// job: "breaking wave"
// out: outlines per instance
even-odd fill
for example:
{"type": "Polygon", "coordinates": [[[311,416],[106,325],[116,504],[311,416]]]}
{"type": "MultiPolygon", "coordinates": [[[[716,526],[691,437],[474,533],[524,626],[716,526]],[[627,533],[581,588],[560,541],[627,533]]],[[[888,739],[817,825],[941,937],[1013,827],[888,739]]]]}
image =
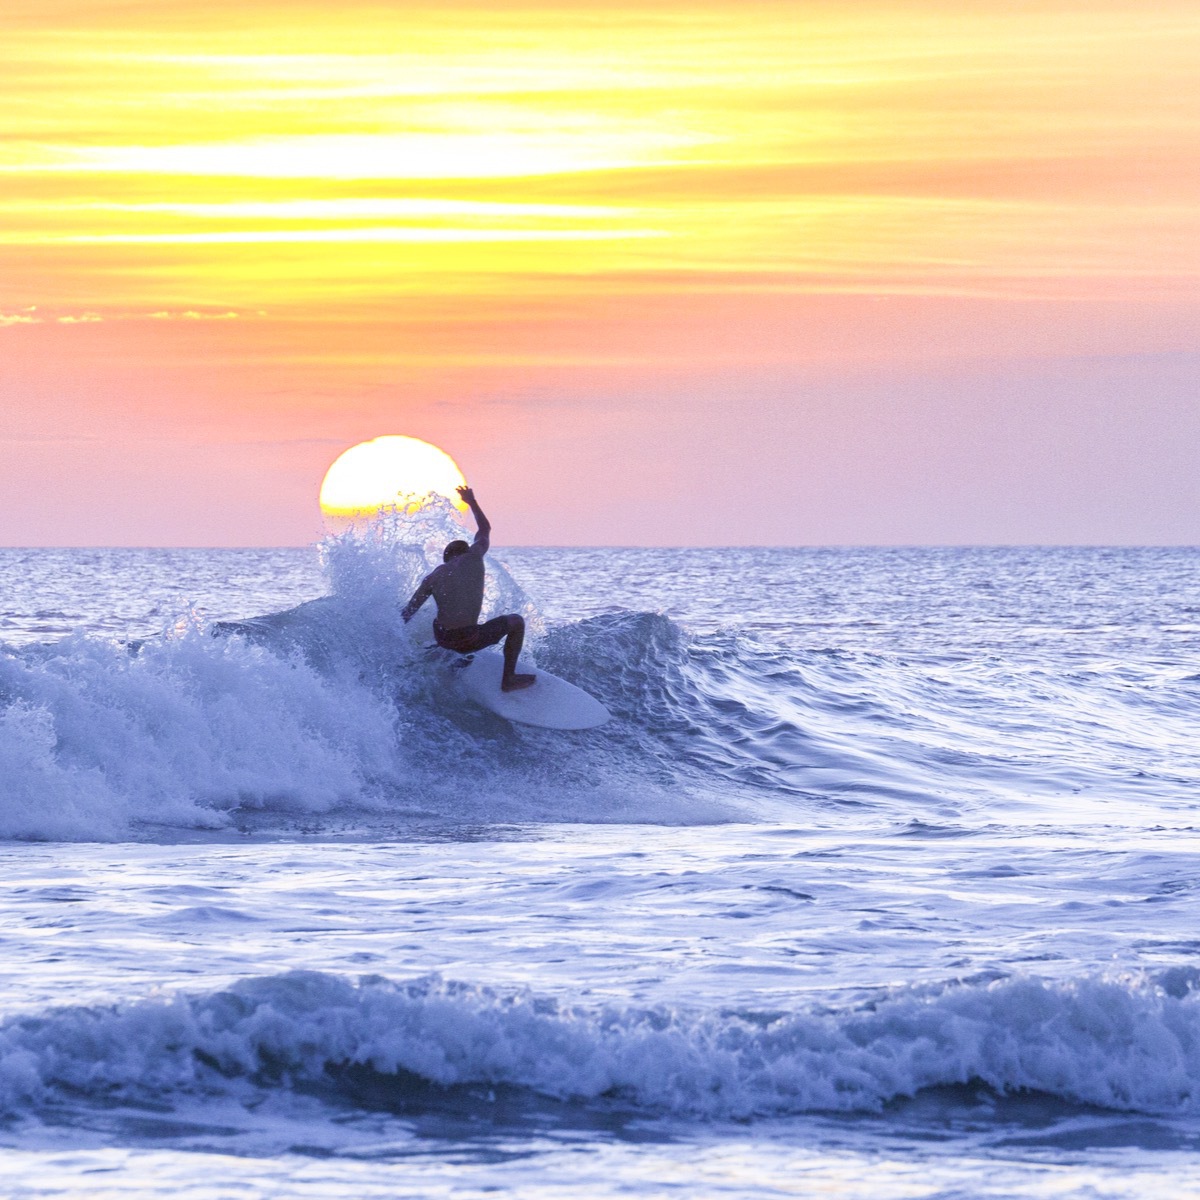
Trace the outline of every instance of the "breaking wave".
{"type": "Polygon", "coordinates": [[[459,528],[448,504],[322,545],[330,594],[284,612],[207,626],[193,618],[138,645],[78,634],[58,643],[0,650],[0,837],[58,839],[172,836],[170,831],[273,826],[277,830],[322,820],[361,821],[386,834],[433,822],[639,821],[689,823],[731,819],[835,819],[850,807],[891,822],[986,816],[989,807],[1076,798],[1185,805],[1200,771],[1178,759],[1164,771],[1163,737],[1176,744],[1200,712],[1195,694],[1133,695],[1121,680],[1083,674],[1016,674],[1003,664],[912,664],[895,655],[779,642],[745,628],[692,633],[659,612],[615,611],[550,628],[493,554],[483,616],[518,610],[527,618],[535,661],[601,698],[616,719],[599,731],[565,734],[512,725],[465,702],[446,654],[429,650],[428,611],[406,627],[400,605],[459,528]]]}
{"type": "Polygon", "coordinates": [[[508,993],[430,978],[400,984],[373,976],[354,983],[327,974],[297,972],[242,981],[222,992],[145,1000],[112,1007],[63,1008],[11,1019],[0,1026],[0,1107],[11,1116],[58,1103],[168,1103],[187,1094],[253,1100],[272,1090],[336,1084],[363,1072],[375,1077],[377,1097],[418,1084],[445,1088],[505,1086],[560,1100],[617,1104],[657,1114],[733,1119],[818,1112],[870,1112],[930,1088],[975,1082],[1002,1093],[1037,1092],[1069,1102],[1161,1115],[1194,1114],[1200,1107],[1200,1000],[1192,977],[1128,982],[1085,979],[1059,984],[1028,977],[927,989],[901,989],[854,1010],[777,1013],[701,1013],[659,1008],[581,1008],[523,992],[508,993]]]}

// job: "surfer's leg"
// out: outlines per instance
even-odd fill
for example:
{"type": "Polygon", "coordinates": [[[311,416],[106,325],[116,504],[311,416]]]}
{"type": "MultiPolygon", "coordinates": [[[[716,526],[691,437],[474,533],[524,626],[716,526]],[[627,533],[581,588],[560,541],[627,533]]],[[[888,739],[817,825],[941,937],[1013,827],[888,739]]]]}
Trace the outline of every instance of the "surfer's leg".
{"type": "Polygon", "coordinates": [[[529,674],[520,674],[515,671],[524,640],[525,623],[522,617],[516,614],[509,614],[505,619],[509,624],[503,647],[504,669],[501,685],[501,689],[505,691],[519,690],[530,686],[535,682],[536,676],[529,674]]]}

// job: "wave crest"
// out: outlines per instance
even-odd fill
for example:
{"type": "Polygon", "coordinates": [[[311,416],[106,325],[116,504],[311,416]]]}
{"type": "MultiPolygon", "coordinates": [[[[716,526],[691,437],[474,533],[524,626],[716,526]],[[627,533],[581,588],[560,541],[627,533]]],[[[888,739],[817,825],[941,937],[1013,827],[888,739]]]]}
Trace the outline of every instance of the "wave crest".
{"type": "Polygon", "coordinates": [[[0,1105],[10,1114],[51,1102],[66,1090],[96,1101],[166,1099],[174,1092],[224,1092],[328,1082],[348,1067],[366,1068],[382,1076],[409,1075],[438,1086],[507,1085],[562,1100],[622,1102],[653,1113],[732,1119],[826,1111],[872,1111],[927,1088],[980,1081],[999,1092],[1036,1091],[1074,1102],[1155,1114],[1186,1114],[1200,1110],[1200,996],[1173,996],[1149,980],[1130,982],[1085,979],[1060,984],[1027,978],[925,991],[903,990],[858,1011],[762,1014],[568,1006],[527,992],[507,993],[429,978],[400,985],[375,976],[355,984],[325,974],[299,972],[244,981],[221,993],[148,1000],[118,1007],[61,1009],[7,1021],[0,1029],[0,1105]]]}

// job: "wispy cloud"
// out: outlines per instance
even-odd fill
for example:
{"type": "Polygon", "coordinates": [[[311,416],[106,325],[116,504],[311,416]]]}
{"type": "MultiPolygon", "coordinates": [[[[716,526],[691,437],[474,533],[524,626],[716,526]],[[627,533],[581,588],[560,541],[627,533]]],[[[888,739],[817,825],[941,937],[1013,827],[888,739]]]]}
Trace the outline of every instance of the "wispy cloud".
{"type": "Polygon", "coordinates": [[[110,310],[103,313],[95,311],[67,312],[47,308],[31,307],[23,311],[8,313],[0,312],[0,328],[6,327],[50,324],[67,325],[96,324],[106,322],[177,321],[231,321],[266,317],[264,310],[201,310],[193,309],[138,312],[110,310]]]}
{"type": "Polygon", "coordinates": [[[241,319],[245,314],[234,311],[216,312],[204,312],[190,309],[176,312],[164,310],[149,313],[147,318],[157,321],[225,321],[241,319]]]}
{"type": "MultiPolygon", "coordinates": [[[[636,10],[598,0],[573,7],[478,5],[469,21],[436,6],[357,4],[337,12],[249,0],[231,23],[209,4],[137,5],[117,10],[61,0],[25,10],[0,50],[0,97],[8,127],[1,145],[0,255],[36,254],[49,294],[70,294],[81,308],[105,314],[149,295],[153,312],[323,302],[331,295],[381,299],[413,290],[546,278],[575,280],[620,272],[629,291],[665,272],[744,279],[752,271],[818,290],[924,288],[932,294],[1120,287],[1131,293],[1153,276],[1172,291],[1197,284],[1200,204],[1191,95],[1200,54],[1200,19],[1188,0],[1164,0],[1151,11],[1128,0],[1017,6],[990,0],[952,10],[932,0],[818,6],[782,2],[667,4],[636,10]]],[[[0,286],[0,303],[45,297],[0,286]]]]}

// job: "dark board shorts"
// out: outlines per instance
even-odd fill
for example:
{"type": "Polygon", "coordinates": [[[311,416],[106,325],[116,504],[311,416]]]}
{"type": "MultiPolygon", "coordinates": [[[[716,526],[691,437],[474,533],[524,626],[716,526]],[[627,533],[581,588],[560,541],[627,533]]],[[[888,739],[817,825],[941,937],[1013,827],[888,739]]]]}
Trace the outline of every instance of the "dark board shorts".
{"type": "Polygon", "coordinates": [[[480,625],[449,629],[443,627],[435,620],[433,627],[434,636],[439,646],[463,654],[470,653],[498,643],[509,631],[509,617],[501,616],[480,625]]]}

